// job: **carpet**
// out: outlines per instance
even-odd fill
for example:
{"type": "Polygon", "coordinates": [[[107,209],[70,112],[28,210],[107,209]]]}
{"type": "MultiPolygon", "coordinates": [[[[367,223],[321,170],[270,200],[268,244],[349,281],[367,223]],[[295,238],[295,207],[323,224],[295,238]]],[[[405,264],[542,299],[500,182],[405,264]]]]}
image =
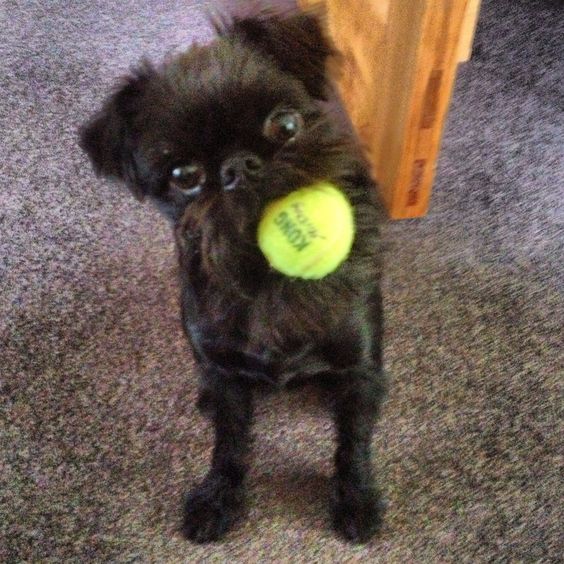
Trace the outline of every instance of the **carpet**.
{"type": "Polygon", "coordinates": [[[331,532],[327,504],[333,445],[332,424],[319,398],[299,391],[266,398],[257,405],[248,519],[221,544],[195,547],[178,536],[182,493],[206,472],[212,444],[211,428],[194,409],[196,386],[192,361],[181,332],[175,258],[168,226],[150,206],[141,206],[124,191],[96,178],[77,146],[76,128],[98,105],[119,76],[144,55],[154,60],[211,36],[201,2],[184,0],[82,1],[3,0],[0,15],[0,171],[0,562],[557,562],[562,558],[562,387],[564,120],[564,9],[555,0],[483,0],[473,59],[460,69],[444,138],[430,214],[424,219],[390,223],[384,233],[390,244],[384,287],[386,326],[385,361],[393,383],[374,441],[374,465],[390,507],[382,536],[359,548],[339,541],[331,532]]]}

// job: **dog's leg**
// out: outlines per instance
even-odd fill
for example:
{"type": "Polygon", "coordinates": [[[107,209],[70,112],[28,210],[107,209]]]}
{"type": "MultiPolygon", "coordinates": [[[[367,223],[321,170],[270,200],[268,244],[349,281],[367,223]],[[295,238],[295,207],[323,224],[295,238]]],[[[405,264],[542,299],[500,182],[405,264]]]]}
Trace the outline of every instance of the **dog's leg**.
{"type": "Polygon", "coordinates": [[[244,483],[247,467],[245,460],[249,444],[249,434],[252,415],[252,393],[248,386],[234,379],[218,379],[211,393],[212,416],[215,427],[215,446],[210,470],[203,482],[189,493],[186,503],[183,530],[185,537],[193,541],[201,543],[218,540],[230,529],[240,515],[244,501],[244,483]]]}
{"type": "Polygon", "coordinates": [[[384,394],[384,385],[378,372],[368,371],[352,370],[340,376],[335,392],[335,414],[338,444],[335,458],[336,470],[336,498],[333,517],[334,526],[338,533],[348,540],[355,542],[365,542],[378,530],[381,524],[384,506],[380,499],[374,483],[371,461],[371,440],[381,401],[384,394]]]}

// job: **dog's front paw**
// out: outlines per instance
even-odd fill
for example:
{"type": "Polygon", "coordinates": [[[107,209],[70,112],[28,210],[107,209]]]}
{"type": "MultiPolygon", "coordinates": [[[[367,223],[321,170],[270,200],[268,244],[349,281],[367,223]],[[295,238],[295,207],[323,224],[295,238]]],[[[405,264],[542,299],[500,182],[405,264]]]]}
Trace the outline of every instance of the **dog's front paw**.
{"type": "Polygon", "coordinates": [[[350,542],[361,543],[367,542],[370,538],[378,532],[381,527],[383,520],[383,514],[385,510],[385,504],[376,493],[372,491],[368,491],[361,494],[357,492],[356,495],[345,497],[341,495],[334,507],[333,520],[334,529],[343,537],[350,542]]]}
{"type": "Polygon", "coordinates": [[[204,482],[189,493],[186,501],[182,531],[185,538],[194,542],[201,543],[216,541],[222,538],[226,532],[230,529],[240,515],[243,504],[243,492],[241,487],[233,487],[220,480],[208,477],[204,482]]]}

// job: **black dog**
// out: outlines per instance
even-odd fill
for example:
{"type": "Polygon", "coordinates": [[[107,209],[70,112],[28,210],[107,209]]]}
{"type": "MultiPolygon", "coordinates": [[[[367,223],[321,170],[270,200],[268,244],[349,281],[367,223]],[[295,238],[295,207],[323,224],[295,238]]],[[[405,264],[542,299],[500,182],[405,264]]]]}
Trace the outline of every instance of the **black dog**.
{"type": "Polygon", "coordinates": [[[184,327],[201,371],[200,407],[210,414],[215,426],[215,449],[208,477],[187,496],[183,531],[188,538],[201,543],[218,539],[234,524],[243,507],[253,390],[259,385],[281,387],[298,382],[315,382],[330,390],[337,431],[334,528],[348,540],[363,542],[376,532],[381,522],[382,507],[373,480],[370,457],[372,431],[384,391],[380,341],[382,334],[378,223],[381,215],[370,197],[375,189],[352,136],[337,125],[325,109],[326,61],[333,53],[316,18],[304,14],[261,16],[236,19],[219,30],[219,36],[210,46],[198,46],[157,68],[145,64],[127,79],[81,133],[83,149],[89,154],[98,173],[124,181],[139,199],[150,198],[174,224],[182,275],[182,306],[184,327]],[[355,208],[356,236],[350,256],[337,270],[317,282],[290,278],[271,270],[256,245],[256,230],[261,211],[267,203],[299,187],[324,179],[340,186],[355,208]]]}

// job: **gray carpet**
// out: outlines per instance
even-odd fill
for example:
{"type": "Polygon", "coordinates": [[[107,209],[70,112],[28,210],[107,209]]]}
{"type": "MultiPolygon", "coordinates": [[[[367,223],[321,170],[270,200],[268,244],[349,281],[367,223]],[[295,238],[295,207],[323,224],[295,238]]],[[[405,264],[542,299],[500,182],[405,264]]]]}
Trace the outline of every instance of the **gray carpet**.
{"type": "Polygon", "coordinates": [[[249,519],[220,545],[195,548],[178,537],[181,494],[205,472],[211,448],[211,430],[193,408],[195,385],[191,361],[180,330],[175,262],[169,230],[156,212],[94,177],[76,144],[76,126],[97,106],[117,77],[144,54],[154,58],[210,34],[199,2],[175,0],[110,1],[3,0],[0,25],[0,179],[0,370],[0,562],[368,562],[557,562],[562,557],[562,387],[564,120],[564,12],[561,2],[545,0],[484,0],[473,61],[461,68],[444,141],[431,212],[426,219],[391,224],[385,233],[392,244],[384,287],[387,319],[386,362],[394,383],[375,442],[375,465],[389,501],[388,521],[381,537],[365,547],[350,547],[332,536],[326,507],[332,454],[332,425],[317,398],[298,392],[266,400],[258,405],[249,519]]]}

